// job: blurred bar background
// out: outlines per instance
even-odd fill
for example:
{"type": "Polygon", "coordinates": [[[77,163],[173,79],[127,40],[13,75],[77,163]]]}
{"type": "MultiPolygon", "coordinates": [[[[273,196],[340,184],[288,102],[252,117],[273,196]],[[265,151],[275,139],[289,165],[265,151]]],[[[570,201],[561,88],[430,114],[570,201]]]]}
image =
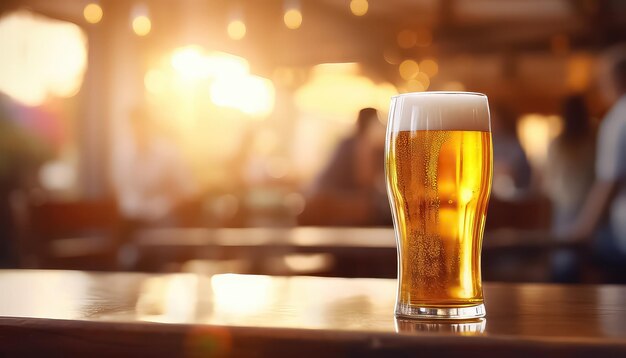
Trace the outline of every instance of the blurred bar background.
{"type": "MultiPolygon", "coordinates": [[[[380,277],[395,277],[395,248],[382,171],[382,146],[390,96],[415,91],[473,91],[487,94],[491,105],[494,141],[494,186],[487,222],[483,271],[489,281],[551,281],[551,256],[560,245],[552,233],[570,222],[593,180],[595,128],[609,107],[597,85],[602,51],[626,40],[626,2],[615,0],[276,0],[86,1],[6,0],[0,3],[0,258],[3,267],[162,271],[232,272],[380,277]],[[576,141],[582,150],[573,169],[557,167],[565,161],[550,155],[551,142],[567,131],[569,121],[584,129],[576,141]],[[351,138],[369,143],[354,153],[345,150],[351,138]],[[553,181],[568,170],[580,174],[566,184],[553,181]],[[366,136],[356,128],[367,122],[366,136]]],[[[584,259],[582,282],[608,282],[613,277],[584,259]]]]}

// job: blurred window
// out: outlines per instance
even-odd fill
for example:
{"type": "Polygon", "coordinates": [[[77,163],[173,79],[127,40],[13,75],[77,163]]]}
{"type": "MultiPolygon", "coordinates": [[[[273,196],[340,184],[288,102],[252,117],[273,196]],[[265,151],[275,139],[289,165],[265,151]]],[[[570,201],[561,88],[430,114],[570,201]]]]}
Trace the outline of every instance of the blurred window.
{"type": "Polygon", "coordinates": [[[75,138],[72,133],[76,116],[77,102],[75,98],[82,85],[87,63],[87,40],[85,32],[73,23],[52,19],[26,11],[21,10],[8,13],[0,18],[0,102],[1,119],[11,122],[25,132],[32,141],[39,154],[33,167],[39,168],[35,179],[44,188],[50,191],[68,193],[76,189],[76,177],[78,162],[75,138]]]}

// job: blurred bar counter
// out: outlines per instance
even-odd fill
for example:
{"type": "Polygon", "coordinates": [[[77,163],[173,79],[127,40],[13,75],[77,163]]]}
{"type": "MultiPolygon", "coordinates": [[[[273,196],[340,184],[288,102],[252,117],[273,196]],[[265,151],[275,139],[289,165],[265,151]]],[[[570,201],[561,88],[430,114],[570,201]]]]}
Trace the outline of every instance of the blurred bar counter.
{"type": "Polygon", "coordinates": [[[626,355],[626,286],[569,286],[534,284],[487,284],[485,288],[487,318],[483,320],[459,322],[426,322],[395,320],[393,314],[397,281],[388,279],[357,279],[310,277],[279,277],[229,274],[205,275],[185,274],[91,273],[80,271],[0,270],[0,355],[57,356],[308,356],[378,356],[390,354],[436,356],[526,357],[585,356],[617,357],[626,355]]]}

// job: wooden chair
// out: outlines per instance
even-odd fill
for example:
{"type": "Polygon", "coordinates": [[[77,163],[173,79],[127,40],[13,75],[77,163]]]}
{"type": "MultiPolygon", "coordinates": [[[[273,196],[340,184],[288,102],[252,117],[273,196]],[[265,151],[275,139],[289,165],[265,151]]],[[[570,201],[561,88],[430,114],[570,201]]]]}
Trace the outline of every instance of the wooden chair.
{"type": "Polygon", "coordinates": [[[501,229],[540,230],[549,230],[551,223],[551,204],[548,198],[540,195],[534,196],[514,201],[504,201],[494,197],[490,198],[486,224],[486,231],[501,229]]]}
{"type": "Polygon", "coordinates": [[[94,270],[114,270],[117,266],[117,255],[121,222],[116,203],[112,200],[62,202],[52,201],[34,201],[23,195],[15,195],[12,200],[13,215],[17,230],[17,246],[19,265],[24,268],[44,268],[94,270]]]}
{"type": "Polygon", "coordinates": [[[310,226],[375,226],[380,225],[375,221],[376,213],[371,201],[367,196],[356,193],[322,193],[308,198],[303,212],[297,218],[299,225],[310,226]]]}

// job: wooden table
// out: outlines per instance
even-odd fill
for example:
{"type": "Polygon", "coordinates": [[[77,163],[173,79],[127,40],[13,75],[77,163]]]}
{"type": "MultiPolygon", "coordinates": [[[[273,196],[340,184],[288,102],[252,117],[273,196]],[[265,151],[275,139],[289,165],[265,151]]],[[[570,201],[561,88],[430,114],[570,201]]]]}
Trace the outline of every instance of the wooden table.
{"type": "MultiPolygon", "coordinates": [[[[295,228],[221,228],[217,229],[199,228],[166,228],[142,230],[136,235],[135,240],[140,258],[137,269],[144,271],[160,271],[164,263],[173,262],[183,263],[192,260],[222,260],[245,259],[253,269],[247,273],[277,274],[266,269],[268,259],[293,254],[323,254],[332,255],[334,263],[331,271],[324,273],[344,277],[396,277],[396,249],[393,228],[347,228],[297,227],[295,228]]],[[[279,274],[287,274],[290,272],[279,272],[279,274]]]]}
{"type": "MultiPolygon", "coordinates": [[[[396,277],[396,244],[393,228],[323,227],[296,227],[292,228],[221,228],[217,229],[199,228],[166,228],[141,230],[135,238],[141,260],[137,268],[143,271],[159,271],[165,261],[182,263],[191,260],[206,260],[245,259],[249,262],[254,262],[257,268],[249,273],[276,274],[262,269],[263,261],[268,257],[292,254],[328,254],[334,257],[335,265],[329,273],[317,273],[345,277],[366,277],[389,278],[396,277]]],[[[483,245],[483,276],[495,280],[534,281],[542,281],[547,279],[547,254],[554,248],[570,245],[553,239],[548,233],[528,231],[499,230],[486,233],[483,245]],[[522,264],[522,268],[512,267],[508,264],[516,260],[522,264]],[[503,260],[507,271],[501,268],[503,260]]]]}
{"type": "Polygon", "coordinates": [[[186,274],[155,275],[131,273],[91,273],[76,271],[26,271],[9,270],[0,272],[0,356],[23,354],[37,356],[221,356],[376,356],[394,354],[413,356],[548,357],[574,356],[626,357],[626,286],[579,286],[487,284],[485,289],[487,312],[486,320],[459,323],[400,321],[394,320],[395,280],[297,277],[290,278],[225,274],[210,276],[186,274]]]}
{"type": "MultiPolygon", "coordinates": [[[[384,250],[396,251],[396,243],[393,228],[331,227],[309,227],[275,228],[262,227],[258,228],[220,228],[216,229],[202,228],[162,228],[141,230],[136,237],[136,242],[138,246],[145,249],[156,248],[166,248],[170,250],[182,250],[190,247],[196,249],[254,249],[255,251],[288,249],[303,252],[328,252],[384,250]]],[[[486,233],[483,246],[483,250],[491,250],[511,248],[519,249],[560,247],[565,244],[553,240],[547,233],[539,232],[523,232],[507,230],[499,230],[486,233]]]]}
{"type": "Polygon", "coordinates": [[[230,250],[253,249],[257,252],[265,250],[295,250],[301,252],[334,252],[359,250],[366,251],[371,250],[390,249],[395,251],[396,245],[392,228],[358,228],[318,227],[271,228],[264,227],[260,228],[221,228],[217,229],[199,228],[171,228],[147,229],[140,231],[136,238],[136,242],[140,248],[148,249],[153,248],[167,248],[171,250],[182,250],[187,247],[211,250],[215,249],[230,250]]]}

